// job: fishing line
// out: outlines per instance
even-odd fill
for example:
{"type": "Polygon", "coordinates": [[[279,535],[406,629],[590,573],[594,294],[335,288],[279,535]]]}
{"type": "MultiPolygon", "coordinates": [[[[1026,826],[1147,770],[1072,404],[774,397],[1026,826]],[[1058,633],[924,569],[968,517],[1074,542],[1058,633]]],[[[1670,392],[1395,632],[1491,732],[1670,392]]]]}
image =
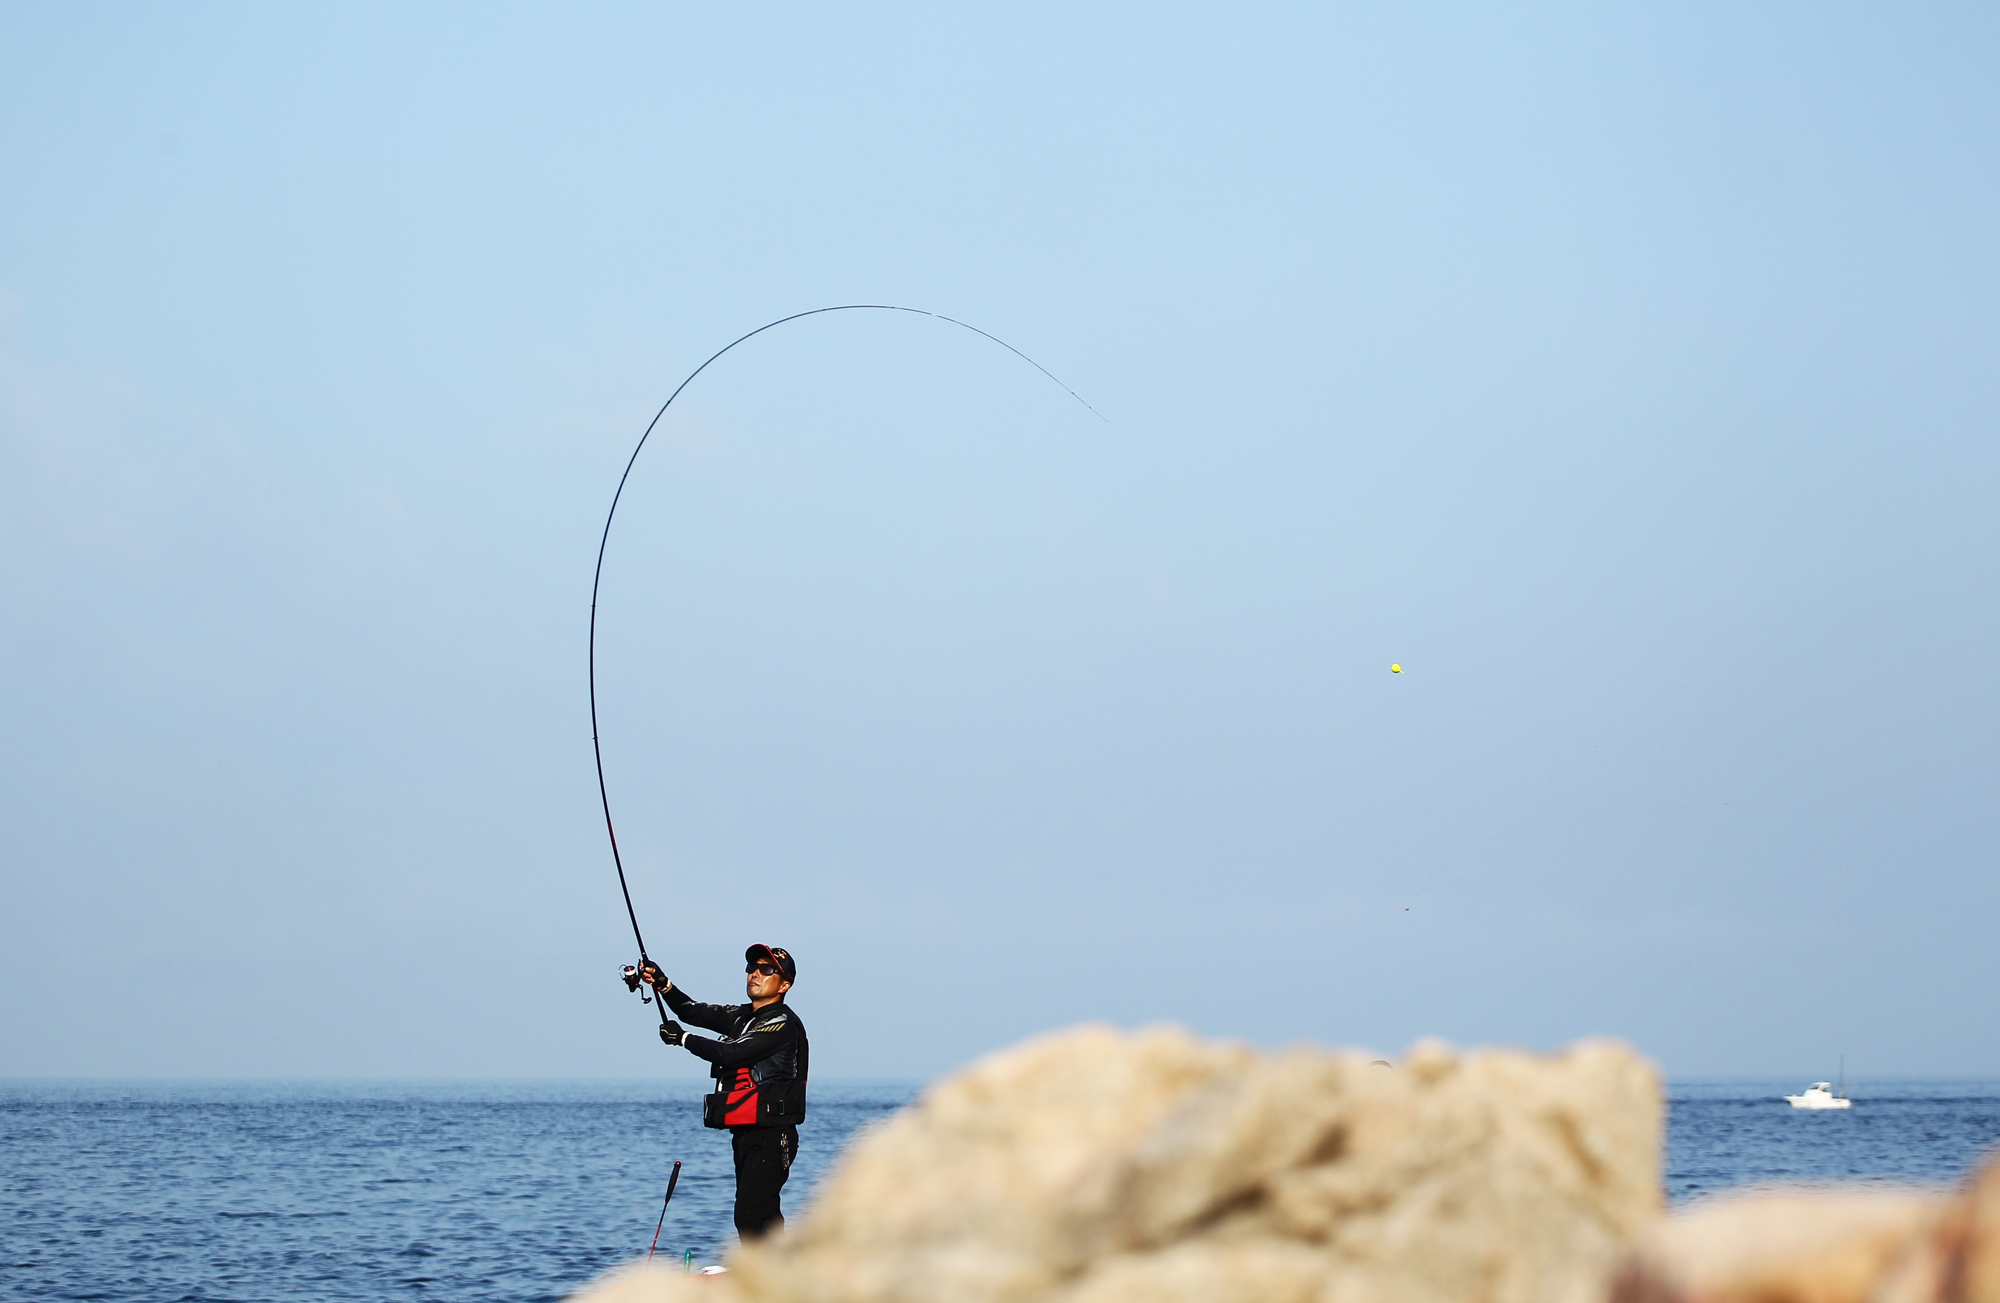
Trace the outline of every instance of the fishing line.
{"type": "MultiPolygon", "coordinates": [[[[713,363],[742,343],[778,326],[804,318],[828,313],[858,310],[893,311],[925,316],[966,329],[1003,347],[1039,371],[1101,419],[1107,419],[1063,381],[1020,350],[976,326],[934,312],[896,305],[848,304],[813,309],[780,318],[743,335],[709,357],[677,386],[646,428],[624,468],[607,515],[594,573],[590,613],[589,653],[589,692],[594,756],[607,833],[624,901],[640,953],[641,965],[650,961],[633,905],[617,842],[609,804],[601,751],[595,683],[595,626],[600,584],[609,535],[622,494],[638,456],[666,412],[689,384],[713,363]]],[[[669,1021],[664,1001],[658,1002],[662,1026],[669,1021]]]]}

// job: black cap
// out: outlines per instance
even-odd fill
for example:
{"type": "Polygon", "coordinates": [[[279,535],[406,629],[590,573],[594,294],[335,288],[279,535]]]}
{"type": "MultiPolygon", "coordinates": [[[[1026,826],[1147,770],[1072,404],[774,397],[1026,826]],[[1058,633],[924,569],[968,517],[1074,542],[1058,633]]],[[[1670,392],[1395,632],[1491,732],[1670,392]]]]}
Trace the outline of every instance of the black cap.
{"type": "Polygon", "coordinates": [[[759,943],[751,945],[745,952],[746,963],[765,961],[773,963],[779,970],[788,982],[795,982],[797,969],[796,962],[788,951],[782,948],[773,947],[759,943]]]}

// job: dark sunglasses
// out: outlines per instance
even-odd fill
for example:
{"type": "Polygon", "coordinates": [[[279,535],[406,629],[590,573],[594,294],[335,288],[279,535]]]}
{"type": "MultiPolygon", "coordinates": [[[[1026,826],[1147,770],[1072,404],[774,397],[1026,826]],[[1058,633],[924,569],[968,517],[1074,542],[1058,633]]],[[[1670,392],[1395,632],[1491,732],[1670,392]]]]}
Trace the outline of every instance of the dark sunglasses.
{"type": "Polygon", "coordinates": [[[746,964],[746,974],[755,974],[765,976],[770,976],[779,974],[781,970],[771,963],[762,961],[746,964]]]}

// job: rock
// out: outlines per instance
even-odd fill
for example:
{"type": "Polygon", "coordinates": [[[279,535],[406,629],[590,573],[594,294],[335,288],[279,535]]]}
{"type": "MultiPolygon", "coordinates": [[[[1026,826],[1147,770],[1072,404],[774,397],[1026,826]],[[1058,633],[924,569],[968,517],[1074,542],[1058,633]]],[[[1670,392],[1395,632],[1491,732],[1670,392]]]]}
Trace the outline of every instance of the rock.
{"type": "Polygon", "coordinates": [[[1601,1303],[1609,1274],[1630,1241],[1660,1216],[1661,1105],[1655,1072],[1627,1048],[1591,1042],[1550,1058],[1499,1050],[1460,1055],[1436,1044],[1420,1045],[1392,1072],[1358,1056],[1304,1049],[1272,1056],[1162,1028],[1129,1034],[1088,1026],[1000,1052],[929,1090],[917,1103],[857,1140],[789,1234],[737,1253],[726,1283],[662,1275],[622,1277],[591,1303],[704,1298],[759,1303],[1133,1303],[1601,1303]]]}
{"type": "Polygon", "coordinates": [[[1873,1303],[2000,1303],[2000,1157],[1995,1157],[1919,1236],[1911,1252],[1890,1274],[1873,1303]]]}
{"type": "Polygon", "coordinates": [[[1645,1238],[1619,1272],[1611,1303],[2000,1303],[2000,1159],[1994,1159],[1956,1196],[1916,1191],[1874,1191],[1839,1188],[1768,1192],[1716,1199],[1677,1215],[1645,1238]]]}
{"type": "Polygon", "coordinates": [[[1611,1303],[1870,1303],[1885,1274],[1937,1215],[1939,1199],[1916,1191],[1801,1190],[1718,1197],[1679,1213],[1648,1235],[1620,1270],[1611,1303]]]}

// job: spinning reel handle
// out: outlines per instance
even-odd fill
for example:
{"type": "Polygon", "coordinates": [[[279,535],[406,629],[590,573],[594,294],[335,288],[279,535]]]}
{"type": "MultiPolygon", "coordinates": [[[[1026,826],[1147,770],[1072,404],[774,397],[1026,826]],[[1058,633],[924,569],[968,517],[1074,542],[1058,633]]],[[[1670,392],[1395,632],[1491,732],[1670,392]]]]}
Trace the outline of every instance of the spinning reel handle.
{"type": "Polygon", "coordinates": [[[641,991],[642,978],[638,966],[627,964],[621,970],[620,976],[627,986],[629,991],[640,993],[643,1004],[652,1004],[651,996],[641,991]]]}

